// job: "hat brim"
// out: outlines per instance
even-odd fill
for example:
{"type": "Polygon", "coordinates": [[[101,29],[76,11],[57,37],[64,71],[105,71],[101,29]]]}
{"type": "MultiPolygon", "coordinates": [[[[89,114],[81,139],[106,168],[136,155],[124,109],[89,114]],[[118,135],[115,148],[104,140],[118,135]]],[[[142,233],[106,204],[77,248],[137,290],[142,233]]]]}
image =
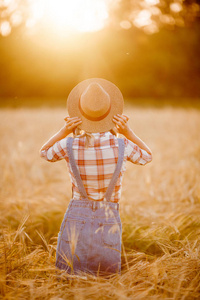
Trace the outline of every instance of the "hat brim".
{"type": "Polygon", "coordinates": [[[112,120],[114,115],[118,114],[122,114],[124,105],[123,95],[117,86],[111,82],[107,80],[100,78],[90,78],[92,79],[87,79],[81,82],[73,88],[68,97],[67,102],[67,106],[68,112],[70,117],[80,117],[82,121],[81,125],[77,127],[89,133],[96,132],[105,132],[113,129],[115,125],[112,120]],[[89,84],[96,82],[100,84],[105,90],[109,94],[111,103],[111,108],[109,114],[105,118],[101,120],[95,121],[90,120],[83,116],[79,108],[79,100],[81,95],[89,84]]]}

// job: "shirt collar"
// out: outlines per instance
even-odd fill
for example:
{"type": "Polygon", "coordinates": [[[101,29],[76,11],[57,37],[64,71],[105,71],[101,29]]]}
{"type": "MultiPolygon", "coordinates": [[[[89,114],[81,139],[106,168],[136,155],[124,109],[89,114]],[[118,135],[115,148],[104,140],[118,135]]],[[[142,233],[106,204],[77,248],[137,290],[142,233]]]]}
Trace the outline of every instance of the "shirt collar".
{"type": "Polygon", "coordinates": [[[114,135],[109,131],[100,133],[99,132],[95,133],[90,133],[95,137],[104,137],[102,136],[108,137],[112,135],[114,135]]]}

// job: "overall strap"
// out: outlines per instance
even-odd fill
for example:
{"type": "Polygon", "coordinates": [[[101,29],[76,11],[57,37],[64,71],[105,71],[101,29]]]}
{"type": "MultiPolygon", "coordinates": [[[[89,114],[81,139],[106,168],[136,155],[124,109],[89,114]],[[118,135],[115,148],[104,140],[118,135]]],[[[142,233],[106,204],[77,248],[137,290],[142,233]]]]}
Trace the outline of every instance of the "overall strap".
{"type": "Polygon", "coordinates": [[[87,194],[78,170],[74,157],[72,147],[73,142],[73,138],[72,137],[68,137],[67,140],[67,151],[69,159],[69,162],[71,166],[72,171],[75,177],[78,187],[80,193],[83,199],[87,199],[88,200],[87,194]]]}
{"type": "MultiPolygon", "coordinates": [[[[116,184],[118,178],[120,173],[121,169],[123,163],[125,146],[124,141],[123,139],[118,139],[118,159],[116,167],[106,192],[104,198],[107,202],[109,202],[116,184]]],[[[67,151],[71,168],[76,180],[80,194],[81,194],[82,198],[88,200],[87,194],[84,186],[78,169],[74,158],[72,147],[73,142],[73,138],[68,136],[67,141],[67,151]]]]}
{"type": "Polygon", "coordinates": [[[116,168],[110,182],[106,192],[104,198],[107,202],[109,202],[116,184],[117,181],[120,173],[121,171],[122,166],[124,157],[124,153],[125,149],[124,139],[122,139],[118,138],[118,160],[116,168]]]}

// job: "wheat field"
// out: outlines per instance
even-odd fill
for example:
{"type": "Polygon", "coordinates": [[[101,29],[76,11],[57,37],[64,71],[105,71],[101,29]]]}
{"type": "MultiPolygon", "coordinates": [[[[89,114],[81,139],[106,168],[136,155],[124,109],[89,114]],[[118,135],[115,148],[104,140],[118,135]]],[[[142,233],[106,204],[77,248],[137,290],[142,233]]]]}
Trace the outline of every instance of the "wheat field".
{"type": "Polygon", "coordinates": [[[120,212],[123,226],[122,265],[122,274],[107,278],[87,276],[75,277],[67,275],[55,269],[55,252],[59,228],[71,196],[71,186],[65,162],[48,163],[39,157],[39,150],[43,143],[63,125],[66,112],[64,108],[35,108],[1,109],[0,114],[0,167],[1,171],[0,182],[1,186],[0,195],[0,299],[48,299],[52,300],[71,299],[79,300],[88,299],[162,299],[185,300],[200,299],[200,110],[167,107],[163,108],[139,108],[127,106],[125,111],[130,117],[129,123],[133,129],[149,146],[153,152],[153,161],[145,167],[127,163],[127,170],[123,179],[123,187],[120,205],[120,212]]]}

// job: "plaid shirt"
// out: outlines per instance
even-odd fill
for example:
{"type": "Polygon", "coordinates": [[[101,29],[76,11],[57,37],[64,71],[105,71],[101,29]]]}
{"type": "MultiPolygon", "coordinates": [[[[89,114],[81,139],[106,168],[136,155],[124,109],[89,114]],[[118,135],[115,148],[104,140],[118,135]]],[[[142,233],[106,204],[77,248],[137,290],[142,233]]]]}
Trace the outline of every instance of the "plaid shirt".
{"type": "MultiPolygon", "coordinates": [[[[75,137],[73,143],[73,149],[74,157],[80,173],[80,175],[87,193],[89,199],[98,201],[103,200],[105,193],[114,172],[118,158],[118,141],[116,137],[108,131],[104,133],[93,133],[93,138],[90,143],[89,147],[85,148],[85,143],[86,137],[75,137]]],[[[122,181],[122,176],[125,170],[125,165],[127,160],[135,164],[144,165],[152,160],[151,155],[141,149],[135,144],[124,137],[125,147],[124,159],[121,171],[110,201],[115,202],[120,201],[122,181]]],[[[63,159],[66,160],[69,170],[72,183],[73,199],[78,200],[82,198],[79,192],[75,178],[70,166],[66,147],[67,141],[67,137],[57,142],[51,147],[46,150],[41,151],[41,156],[48,161],[53,162],[63,159]]]]}

